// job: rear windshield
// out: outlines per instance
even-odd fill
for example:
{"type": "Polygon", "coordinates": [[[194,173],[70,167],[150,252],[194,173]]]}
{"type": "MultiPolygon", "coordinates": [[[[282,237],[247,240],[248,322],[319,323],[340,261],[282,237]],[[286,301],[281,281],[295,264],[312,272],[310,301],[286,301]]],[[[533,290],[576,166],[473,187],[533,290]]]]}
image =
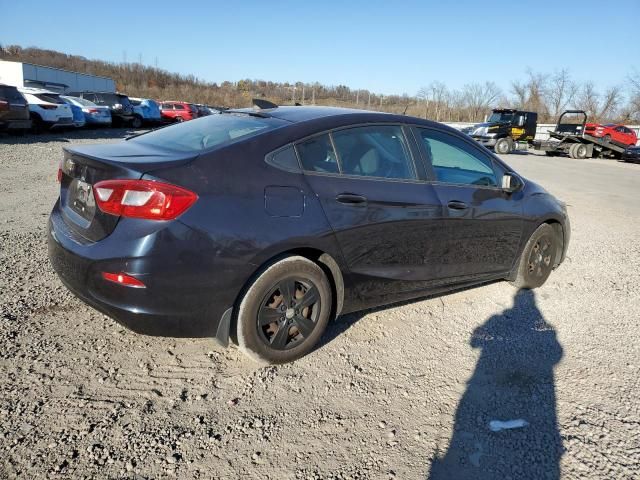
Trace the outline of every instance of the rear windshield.
{"type": "Polygon", "coordinates": [[[262,118],[239,113],[237,114],[223,114],[208,116],[156,130],[131,139],[131,141],[182,152],[197,152],[223,144],[246,139],[279,127],[289,123],[283,120],[275,118],[262,118]]]}
{"type": "Polygon", "coordinates": [[[78,104],[89,107],[95,107],[96,105],[95,103],[88,100],[82,98],[69,96],[68,96],[63,97],[69,99],[72,101],[78,104]]]}
{"type": "Polygon", "coordinates": [[[45,102],[56,104],[65,104],[65,102],[56,94],[34,94],[35,97],[45,102]]]}

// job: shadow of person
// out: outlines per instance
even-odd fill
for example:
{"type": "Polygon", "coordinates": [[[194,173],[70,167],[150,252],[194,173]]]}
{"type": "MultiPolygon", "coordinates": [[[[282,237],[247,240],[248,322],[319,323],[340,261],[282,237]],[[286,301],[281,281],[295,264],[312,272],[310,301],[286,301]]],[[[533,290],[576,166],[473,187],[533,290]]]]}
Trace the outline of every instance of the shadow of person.
{"type": "Polygon", "coordinates": [[[562,348],[553,329],[544,319],[536,305],[534,292],[530,290],[519,290],[514,299],[514,305],[500,314],[494,315],[474,331],[470,343],[473,348],[481,348],[480,357],[457,408],[453,433],[446,452],[443,456],[436,455],[432,461],[429,475],[429,479],[558,479],[560,474],[559,460],[563,452],[562,443],[557,424],[553,367],[562,357],[562,348]],[[507,421],[523,419],[527,424],[523,427],[491,431],[490,422],[494,420],[507,421]]]}

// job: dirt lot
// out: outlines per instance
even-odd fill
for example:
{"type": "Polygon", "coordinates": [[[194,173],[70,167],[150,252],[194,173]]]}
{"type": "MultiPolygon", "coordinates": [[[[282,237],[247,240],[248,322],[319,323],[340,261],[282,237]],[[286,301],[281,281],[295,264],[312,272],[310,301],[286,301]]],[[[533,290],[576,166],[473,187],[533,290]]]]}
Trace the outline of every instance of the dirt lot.
{"type": "Polygon", "coordinates": [[[569,204],[573,236],[568,259],[541,289],[519,295],[507,282],[339,318],[330,328],[319,350],[294,364],[277,367],[257,367],[234,349],[222,350],[213,341],[152,338],[133,334],[70,296],[51,271],[46,256],[45,230],[47,215],[57,195],[55,175],[63,144],[112,141],[124,131],[110,130],[12,139],[0,136],[0,288],[2,315],[0,322],[0,478],[352,478],[500,478],[627,479],[640,477],[640,166],[600,160],[585,161],[514,154],[505,159],[525,175],[541,183],[569,204]],[[523,428],[492,432],[490,420],[526,420],[523,428]]]}

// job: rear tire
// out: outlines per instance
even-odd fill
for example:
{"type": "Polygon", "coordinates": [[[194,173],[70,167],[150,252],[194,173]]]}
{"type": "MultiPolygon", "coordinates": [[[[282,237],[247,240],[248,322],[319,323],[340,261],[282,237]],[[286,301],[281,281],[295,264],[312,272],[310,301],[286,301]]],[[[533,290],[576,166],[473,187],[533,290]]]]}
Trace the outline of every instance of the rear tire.
{"type": "Polygon", "coordinates": [[[579,143],[575,145],[573,151],[574,158],[579,159],[583,159],[587,158],[588,150],[587,146],[585,144],[579,143]]]}
{"type": "Polygon", "coordinates": [[[515,278],[511,283],[517,288],[533,289],[539,287],[545,283],[553,269],[557,252],[559,245],[558,239],[552,226],[546,223],[539,226],[533,233],[525,246],[518,262],[518,267],[515,278]]]}
{"type": "Polygon", "coordinates": [[[136,129],[138,129],[142,127],[143,121],[142,123],[142,118],[136,115],[132,120],[131,122],[131,126],[136,129]]]}
{"type": "Polygon", "coordinates": [[[185,120],[181,117],[179,116],[175,118],[175,120],[177,123],[181,123],[185,120]]]}
{"type": "Polygon", "coordinates": [[[277,364],[290,362],[302,357],[311,351],[322,335],[328,323],[332,309],[332,290],[326,275],[318,265],[301,256],[289,256],[268,266],[250,286],[242,298],[238,311],[236,332],[239,349],[255,361],[267,364],[277,364]]]}
{"type": "Polygon", "coordinates": [[[496,143],[494,147],[494,151],[498,154],[507,154],[511,152],[512,148],[512,142],[507,138],[501,138],[496,141],[496,143]]]}
{"type": "Polygon", "coordinates": [[[607,143],[610,143],[611,141],[611,135],[607,134],[602,137],[602,140],[607,143]]]}

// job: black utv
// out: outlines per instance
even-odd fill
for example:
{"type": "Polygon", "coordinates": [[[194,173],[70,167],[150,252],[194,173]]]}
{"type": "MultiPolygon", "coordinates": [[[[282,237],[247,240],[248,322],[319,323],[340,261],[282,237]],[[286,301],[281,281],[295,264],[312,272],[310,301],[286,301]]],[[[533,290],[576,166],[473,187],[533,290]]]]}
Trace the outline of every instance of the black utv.
{"type": "Polygon", "coordinates": [[[489,148],[493,148],[496,153],[501,154],[506,154],[511,152],[522,144],[528,145],[534,140],[536,132],[538,114],[535,112],[530,112],[513,109],[494,109],[486,122],[468,127],[462,130],[478,142],[489,148]]]}

